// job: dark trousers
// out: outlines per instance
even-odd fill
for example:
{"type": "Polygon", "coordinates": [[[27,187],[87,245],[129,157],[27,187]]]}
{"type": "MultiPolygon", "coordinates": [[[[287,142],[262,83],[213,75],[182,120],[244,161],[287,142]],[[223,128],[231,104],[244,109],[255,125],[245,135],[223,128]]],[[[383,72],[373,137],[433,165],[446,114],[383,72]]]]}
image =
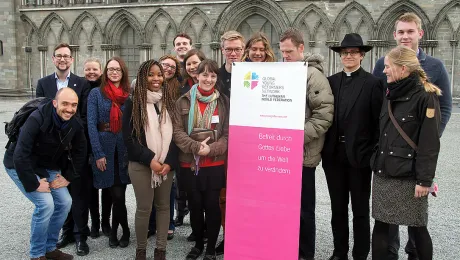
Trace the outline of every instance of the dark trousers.
{"type": "Polygon", "coordinates": [[[69,192],[72,198],[72,207],[62,228],[63,234],[72,235],[75,237],[76,241],[86,241],[88,234],[89,236],[88,219],[88,198],[87,183],[89,180],[88,167],[81,172],[80,177],[72,181],[72,183],[68,186],[69,192]]]}
{"type": "MultiPolygon", "coordinates": [[[[381,222],[376,220],[372,236],[372,250],[373,260],[381,260],[398,259],[397,251],[390,255],[388,255],[389,248],[395,249],[392,244],[394,241],[394,234],[393,230],[398,226],[381,222]]],[[[411,233],[417,253],[418,259],[423,260],[433,260],[433,249],[431,237],[428,231],[427,227],[408,227],[409,233],[411,233]]],[[[397,233],[399,238],[399,231],[395,233],[397,233]]],[[[398,247],[399,250],[399,244],[398,247]]]]}
{"type": "Polygon", "coordinates": [[[302,175],[301,207],[300,225],[299,244],[299,252],[306,257],[314,257],[315,253],[316,225],[315,224],[315,206],[316,202],[315,189],[315,172],[316,168],[304,167],[303,166],[302,175]]]}
{"type": "Polygon", "coordinates": [[[349,236],[348,207],[351,196],[352,211],[353,213],[353,225],[354,245],[352,254],[354,259],[367,259],[370,249],[370,208],[369,203],[371,191],[371,180],[372,172],[370,167],[360,168],[352,167],[348,161],[345,154],[345,146],[342,142],[338,147],[338,154],[332,158],[323,158],[323,167],[325,172],[331,203],[332,216],[331,223],[334,242],[334,256],[346,259],[349,251],[349,236]]]}
{"type": "Polygon", "coordinates": [[[186,212],[188,211],[187,202],[186,184],[180,180],[183,173],[181,173],[181,168],[177,166],[176,175],[176,179],[175,181],[177,189],[176,190],[175,207],[176,205],[177,215],[179,217],[184,217],[186,212]]]}
{"type": "Polygon", "coordinates": [[[126,200],[125,196],[127,184],[117,184],[107,189],[109,189],[113,204],[112,211],[112,232],[116,232],[119,225],[122,227],[124,232],[129,230],[127,216],[126,200]]]}
{"type": "Polygon", "coordinates": [[[100,216],[99,209],[99,189],[96,189],[93,184],[93,177],[91,167],[89,167],[90,173],[89,180],[87,183],[87,189],[89,192],[89,198],[88,205],[91,218],[91,225],[93,229],[99,230],[101,224],[101,220],[100,218],[102,214],[102,225],[110,226],[110,218],[111,212],[112,202],[109,189],[101,189],[101,195],[102,213],[100,216]]]}
{"type": "MultiPolygon", "coordinates": [[[[174,210],[176,191],[176,185],[174,181],[171,188],[170,197],[170,215],[169,230],[175,230],[174,217],[174,210]]],[[[156,209],[154,203],[155,200],[153,200],[152,205],[152,209],[149,221],[149,231],[155,231],[156,229],[156,209]]]]}
{"type": "MultiPolygon", "coordinates": [[[[397,225],[390,225],[389,232],[388,253],[388,259],[392,260],[394,259],[398,259],[398,253],[400,246],[399,226],[397,225]]],[[[409,228],[408,229],[408,241],[405,247],[405,252],[410,256],[416,258],[418,257],[417,250],[415,244],[414,232],[409,228]]]]}

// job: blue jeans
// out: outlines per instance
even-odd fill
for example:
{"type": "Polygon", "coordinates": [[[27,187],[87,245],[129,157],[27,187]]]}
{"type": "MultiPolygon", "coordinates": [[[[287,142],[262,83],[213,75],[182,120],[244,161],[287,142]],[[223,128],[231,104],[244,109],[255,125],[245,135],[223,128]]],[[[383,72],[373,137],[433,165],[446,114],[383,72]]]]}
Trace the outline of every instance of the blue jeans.
{"type": "MultiPolygon", "coordinates": [[[[15,169],[6,169],[7,173],[22,193],[36,206],[32,216],[31,226],[30,249],[30,258],[37,258],[46,255],[44,254],[55,250],[60,231],[71,208],[72,200],[66,186],[58,189],[51,189],[51,193],[44,193],[35,191],[31,192],[26,192],[19,178],[15,169]]],[[[60,172],[53,170],[47,170],[50,177],[46,179],[49,182],[53,181],[60,172]]]]}

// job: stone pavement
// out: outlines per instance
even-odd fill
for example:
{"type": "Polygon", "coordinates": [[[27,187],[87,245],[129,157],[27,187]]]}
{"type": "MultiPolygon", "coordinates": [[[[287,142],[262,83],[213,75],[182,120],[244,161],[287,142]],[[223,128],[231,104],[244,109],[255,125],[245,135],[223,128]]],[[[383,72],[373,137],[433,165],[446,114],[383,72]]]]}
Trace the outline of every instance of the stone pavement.
{"type": "MultiPolygon", "coordinates": [[[[429,229],[432,236],[434,247],[434,260],[449,260],[460,259],[460,194],[458,190],[460,183],[460,178],[458,174],[460,167],[460,161],[458,153],[460,145],[460,114],[453,114],[446,130],[442,138],[442,148],[438,164],[438,179],[440,187],[440,192],[438,198],[430,198],[430,213],[429,229]]],[[[33,206],[19,191],[6,174],[4,168],[0,166],[0,225],[1,229],[0,236],[0,259],[14,260],[19,259],[28,259],[30,223],[33,206]]],[[[332,236],[330,226],[330,203],[324,173],[319,166],[316,173],[317,206],[316,210],[317,228],[316,259],[321,260],[327,259],[332,253],[332,236]]],[[[127,203],[129,222],[132,233],[130,246],[124,249],[118,248],[114,249],[108,248],[108,238],[103,237],[87,240],[91,250],[90,255],[83,257],[75,257],[75,259],[97,260],[108,259],[134,259],[136,243],[134,228],[134,218],[136,202],[131,185],[127,190],[127,203]]],[[[186,237],[191,231],[188,216],[185,226],[177,228],[175,238],[168,242],[167,258],[171,260],[182,260],[194,243],[186,242],[186,237]]],[[[0,122],[9,121],[16,110],[23,104],[25,100],[0,99],[0,122]]],[[[153,251],[155,243],[155,237],[149,238],[148,253],[149,259],[153,259],[153,251]]],[[[7,140],[2,128],[0,135],[0,155],[4,154],[4,146],[7,140]]],[[[404,244],[407,240],[407,228],[401,228],[401,239],[404,244]]],[[[70,245],[63,251],[74,254],[74,246],[70,245]]],[[[403,250],[400,250],[400,259],[406,259],[403,250]]],[[[257,236],[257,234],[246,234],[250,236],[257,236]]],[[[279,225],[275,224],[269,229],[279,225]]]]}

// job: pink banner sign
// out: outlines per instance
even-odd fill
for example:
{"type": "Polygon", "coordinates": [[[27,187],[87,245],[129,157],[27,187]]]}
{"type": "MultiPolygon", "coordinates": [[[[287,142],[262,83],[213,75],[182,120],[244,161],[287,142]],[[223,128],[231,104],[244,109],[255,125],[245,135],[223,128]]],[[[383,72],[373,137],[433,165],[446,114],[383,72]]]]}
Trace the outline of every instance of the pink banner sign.
{"type": "Polygon", "coordinates": [[[230,120],[228,171],[227,176],[225,254],[225,260],[254,260],[258,259],[269,260],[298,260],[300,213],[304,133],[307,66],[303,63],[236,63],[232,69],[232,86],[230,120]]]}

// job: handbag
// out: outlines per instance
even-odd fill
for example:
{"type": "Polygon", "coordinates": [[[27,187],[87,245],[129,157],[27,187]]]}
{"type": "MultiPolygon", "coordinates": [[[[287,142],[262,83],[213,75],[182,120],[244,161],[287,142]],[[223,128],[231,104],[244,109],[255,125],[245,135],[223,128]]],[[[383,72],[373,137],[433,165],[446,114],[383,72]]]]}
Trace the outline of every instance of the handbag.
{"type": "Polygon", "coordinates": [[[207,143],[208,144],[210,144],[216,141],[217,139],[217,131],[203,128],[194,128],[190,134],[190,138],[191,138],[196,141],[201,142],[208,138],[209,137],[210,138],[207,143]]]}

